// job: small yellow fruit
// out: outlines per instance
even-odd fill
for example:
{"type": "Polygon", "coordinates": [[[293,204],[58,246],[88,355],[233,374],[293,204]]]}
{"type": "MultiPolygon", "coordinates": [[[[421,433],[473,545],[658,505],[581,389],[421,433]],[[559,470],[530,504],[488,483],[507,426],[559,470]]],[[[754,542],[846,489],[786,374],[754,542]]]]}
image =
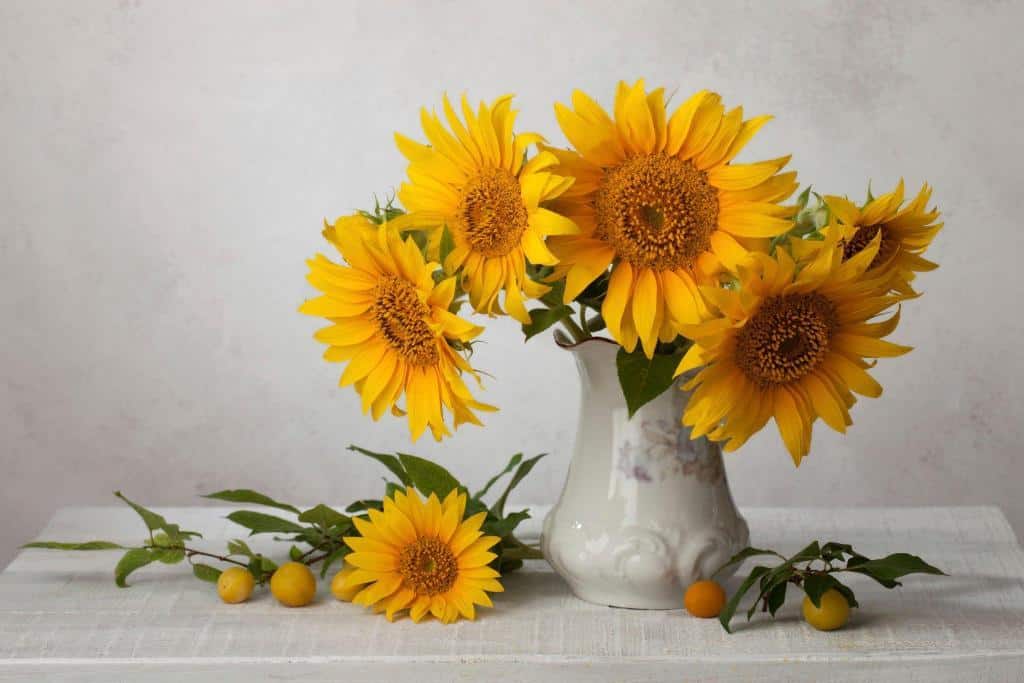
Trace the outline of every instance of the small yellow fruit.
{"type": "Polygon", "coordinates": [[[710,618],[717,617],[726,603],[726,594],[721,585],[712,580],[702,580],[693,583],[688,587],[684,595],[684,606],[691,615],[702,618],[710,618]]]}
{"type": "Polygon", "coordinates": [[[217,592],[224,603],[235,604],[248,600],[253,591],[255,581],[253,576],[248,569],[241,567],[231,567],[220,574],[217,581],[217,592]]]}
{"type": "Polygon", "coordinates": [[[805,596],[803,602],[802,609],[804,618],[810,625],[819,630],[828,631],[840,628],[846,624],[849,618],[850,608],[849,604],[844,596],[834,588],[828,590],[821,596],[820,607],[815,607],[810,598],[805,596]]]}
{"type": "Polygon", "coordinates": [[[355,595],[364,587],[360,586],[344,587],[345,580],[356,568],[346,564],[341,570],[336,573],[331,582],[331,591],[335,598],[341,601],[351,602],[355,595]]]}
{"type": "Polygon", "coordinates": [[[272,576],[270,582],[271,593],[281,604],[291,607],[300,607],[309,604],[315,596],[317,587],[315,577],[307,565],[297,562],[288,562],[277,569],[272,576]]]}

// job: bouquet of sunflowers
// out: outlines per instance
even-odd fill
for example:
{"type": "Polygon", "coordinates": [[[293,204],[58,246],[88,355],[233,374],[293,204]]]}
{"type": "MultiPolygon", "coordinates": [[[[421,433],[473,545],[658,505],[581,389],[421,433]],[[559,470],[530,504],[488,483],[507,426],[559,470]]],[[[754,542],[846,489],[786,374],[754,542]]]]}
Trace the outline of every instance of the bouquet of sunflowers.
{"type": "Polygon", "coordinates": [[[323,294],[302,304],[301,312],[330,320],[315,338],[327,345],[324,359],[345,364],[339,384],[356,387],[364,410],[377,420],[387,411],[406,417],[414,442],[428,428],[438,441],[463,423],[481,424],[477,413],[496,410],[476,397],[481,375],[471,364],[472,345],[484,328],[463,316],[463,304],[485,316],[509,315],[521,323],[527,339],[556,324],[556,339],[566,344],[605,334],[621,346],[620,354],[648,360],[644,385],[621,382],[631,411],[673,384],[673,377],[689,372],[689,401],[680,418],[696,438],[704,435],[734,451],[773,418],[795,464],[808,453],[815,420],[845,433],[857,395],[877,397],[883,390],[868,372],[877,358],[902,355],[910,349],[885,340],[899,322],[899,302],[917,296],[912,286],[916,273],[937,267],[921,256],[942,226],[927,184],[907,203],[902,180],[893,191],[858,205],[845,197],[804,192],[787,204],[798,188],[795,171],[783,171],[791,157],[738,164],[736,157],[771,116],[744,119],[741,106],[727,111],[718,94],[702,90],[671,110],[661,87],[648,92],[643,81],[618,84],[611,115],[584,92],[574,91],[570,105],[555,104],[555,115],[571,149],[552,147],[538,133],[516,133],[511,95],[474,108],[464,96],[458,111],[445,96],[441,114],[423,109],[420,117],[426,144],[396,133],[396,143],[409,164],[395,202],[327,223],[323,235],[339,252],[343,264],[319,254],[309,261],[309,282],[323,294]]]}
{"type": "MultiPolygon", "coordinates": [[[[671,110],[661,87],[650,92],[639,82],[618,84],[611,115],[583,92],[573,92],[571,106],[555,104],[555,115],[571,149],[550,146],[539,133],[517,133],[511,95],[473,108],[464,96],[458,110],[445,96],[441,112],[420,112],[426,144],[395,134],[409,175],[390,202],[326,223],[323,234],[339,254],[332,259],[319,253],[309,261],[308,281],[322,293],[299,308],[330,323],[314,335],[325,346],[324,359],[344,365],[339,384],[354,387],[375,421],[388,412],[406,418],[413,442],[428,429],[437,441],[495,408],[477,398],[482,375],[471,363],[473,345],[485,329],[466,315],[512,316],[528,339],[556,325],[555,340],[566,346],[599,336],[617,342],[619,378],[630,415],[684,377],[689,399],[679,418],[692,438],[706,437],[734,451],[772,419],[796,465],[808,454],[815,420],[845,433],[856,394],[877,398],[883,389],[868,373],[877,358],[902,355],[910,349],[884,339],[899,325],[899,302],[916,297],[914,276],[937,266],[922,256],[941,226],[927,184],[907,203],[902,180],[893,191],[859,205],[842,196],[800,193],[787,156],[759,162],[736,162],[744,147],[771,116],[744,119],[742,107],[726,110],[719,95],[702,90],[671,110]]],[[[119,586],[140,566],[189,561],[197,578],[215,582],[224,602],[245,602],[256,585],[266,585],[285,606],[309,605],[318,590],[310,566],[319,565],[322,578],[334,563],[343,563],[330,585],[335,597],[418,621],[430,615],[446,623],[475,616],[475,606],[491,606],[488,594],[503,590],[499,578],[542,553],[513,535],[529,510],[505,511],[508,495],[541,457],[516,456],[475,494],[440,465],[408,454],[384,454],[351,447],[389,469],[383,497],[355,500],[341,512],[323,504],[305,510],[249,489],[226,489],[208,497],[273,509],[274,515],[245,509],[227,518],[254,534],[272,534],[292,545],[282,566],[241,539],[231,540],[225,555],[195,546],[198,535],[125,498],[147,526],[148,540],[129,548],[109,541],[35,542],[30,547],[66,550],[126,550],[114,573],[119,586]],[[494,484],[508,474],[505,492],[485,503],[494,484]]],[[[801,584],[816,609],[830,586],[854,607],[853,593],[829,575],[832,560],[843,560],[891,588],[908,572],[939,573],[915,556],[899,554],[871,562],[844,544],[815,542],[774,572],[758,566],[721,614],[726,628],[740,598],[760,579],[759,599],[774,615],[789,583],[801,584]],[[826,561],[825,570],[794,569],[794,561],[826,561]]],[[[726,568],[752,556],[777,553],[747,547],[726,568]]]]}

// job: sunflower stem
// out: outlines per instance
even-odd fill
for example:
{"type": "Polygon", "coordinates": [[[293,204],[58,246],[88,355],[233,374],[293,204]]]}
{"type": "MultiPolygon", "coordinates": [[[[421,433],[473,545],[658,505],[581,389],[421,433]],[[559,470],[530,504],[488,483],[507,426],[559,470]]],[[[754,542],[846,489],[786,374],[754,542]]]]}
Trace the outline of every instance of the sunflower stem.
{"type": "Polygon", "coordinates": [[[567,316],[560,321],[570,335],[575,343],[579,343],[589,338],[589,336],[571,317],[567,316]]]}

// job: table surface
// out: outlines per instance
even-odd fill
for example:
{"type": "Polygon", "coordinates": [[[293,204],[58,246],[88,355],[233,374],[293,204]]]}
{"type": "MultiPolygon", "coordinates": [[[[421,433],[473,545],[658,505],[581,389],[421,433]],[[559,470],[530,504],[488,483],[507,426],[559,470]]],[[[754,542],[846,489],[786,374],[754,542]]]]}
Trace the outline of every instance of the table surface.
{"type": "MultiPolygon", "coordinates": [[[[989,507],[859,509],[745,508],[754,544],[794,552],[812,539],[847,541],[870,557],[901,550],[918,554],[949,573],[950,577],[910,576],[900,590],[888,591],[859,575],[849,580],[861,605],[844,631],[817,633],[799,619],[799,600],[791,600],[773,621],[760,613],[747,625],[740,616],[733,636],[725,633],[716,620],[697,620],[682,612],[615,609],[579,601],[542,561],[505,578],[506,591],[474,622],[412,624],[407,618],[393,624],[354,605],[334,601],[322,584],[315,604],[303,609],[285,609],[264,592],[242,605],[222,605],[211,585],[195,581],[184,565],[148,567],[131,576],[128,590],[115,587],[111,575],[117,552],[72,553],[23,550],[0,576],[0,681],[33,679],[88,681],[134,680],[199,681],[269,680],[434,681],[502,679],[538,681],[821,680],[840,681],[899,679],[905,681],[1024,680],[1024,553],[1001,511],[989,507]]],[[[145,531],[128,508],[79,507],[59,510],[39,538],[50,540],[104,539],[134,544],[145,531]]],[[[245,532],[224,518],[228,508],[158,508],[168,519],[204,533],[210,550],[245,532]]]]}

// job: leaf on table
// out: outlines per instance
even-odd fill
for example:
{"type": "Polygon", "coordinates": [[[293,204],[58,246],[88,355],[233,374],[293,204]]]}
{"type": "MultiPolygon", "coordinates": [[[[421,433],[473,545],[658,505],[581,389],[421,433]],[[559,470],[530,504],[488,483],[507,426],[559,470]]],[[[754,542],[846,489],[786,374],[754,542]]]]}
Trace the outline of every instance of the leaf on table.
{"type": "Polygon", "coordinates": [[[735,593],[729,599],[719,615],[719,620],[724,629],[731,634],[729,623],[744,596],[747,592],[759,579],[770,571],[770,568],[762,565],[754,566],[752,571],[742,583],[735,593]]]}
{"type": "Polygon", "coordinates": [[[299,521],[315,525],[323,531],[335,526],[348,526],[350,523],[350,518],[323,504],[318,505],[303,512],[298,516],[299,521]]]}
{"type": "Polygon", "coordinates": [[[782,559],[786,559],[775,551],[749,547],[743,549],[734,555],[715,571],[710,577],[713,578],[728,568],[738,564],[751,557],[763,555],[773,555],[782,559]]]}
{"type": "Polygon", "coordinates": [[[248,510],[241,510],[230,513],[226,518],[250,530],[250,535],[262,533],[300,533],[304,532],[304,527],[294,522],[275,516],[248,510]]]}
{"type": "Polygon", "coordinates": [[[248,545],[248,544],[241,540],[237,539],[233,539],[227,543],[227,547],[229,555],[241,555],[252,558],[255,554],[248,545]]]}
{"type": "Polygon", "coordinates": [[[516,470],[502,494],[496,502],[491,506],[491,510],[499,517],[504,516],[504,509],[508,496],[521,481],[529,474],[540,459],[546,457],[546,452],[520,462],[516,470]]]}
{"type": "Polygon", "coordinates": [[[393,473],[399,479],[401,483],[407,486],[413,484],[410,478],[398,457],[394,455],[374,452],[360,447],[353,444],[348,447],[348,450],[356,452],[373,459],[383,465],[393,473]]]}
{"type": "Polygon", "coordinates": [[[945,573],[917,556],[906,553],[895,553],[880,559],[862,561],[852,566],[848,564],[847,571],[863,574],[870,577],[885,587],[890,588],[902,585],[897,579],[912,573],[922,573],[936,575],[945,575],[945,573]]]}
{"type": "Polygon", "coordinates": [[[126,579],[132,572],[157,560],[156,555],[147,549],[141,548],[135,548],[127,551],[122,557],[117,564],[114,571],[116,584],[123,588],[128,586],[126,579]]]}
{"type": "Polygon", "coordinates": [[[371,509],[375,509],[379,511],[383,509],[382,501],[375,499],[360,499],[350,504],[345,508],[345,512],[351,514],[365,512],[371,509]]]}
{"type": "Polygon", "coordinates": [[[529,511],[524,509],[520,511],[511,513],[500,519],[485,521],[482,528],[485,534],[497,536],[503,538],[511,534],[520,523],[530,518],[529,511]]]}
{"type": "Polygon", "coordinates": [[[504,469],[490,479],[485,485],[485,486],[472,496],[473,498],[480,499],[487,494],[490,489],[501,477],[510,472],[522,461],[523,453],[518,453],[513,455],[509,462],[504,469]]]}
{"type": "Polygon", "coordinates": [[[38,541],[25,544],[20,547],[24,549],[32,548],[41,549],[49,549],[69,551],[90,551],[120,549],[125,549],[125,546],[109,541],[94,540],[85,542],[64,542],[38,541]]]}
{"type": "Polygon", "coordinates": [[[278,501],[266,495],[250,489],[229,489],[203,495],[202,497],[236,503],[247,503],[271,507],[291,512],[298,514],[299,510],[295,507],[289,504],[278,501]]]}
{"type": "Polygon", "coordinates": [[[767,603],[770,614],[774,617],[778,609],[784,604],[789,581],[785,581],[775,586],[768,594],[767,599],[767,603]]]}
{"type": "Polygon", "coordinates": [[[204,581],[215,583],[217,582],[222,572],[221,570],[206,564],[199,563],[195,563],[192,565],[194,577],[204,581]]]}
{"type": "Polygon", "coordinates": [[[853,550],[852,545],[835,542],[828,542],[820,546],[820,553],[821,559],[828,561],[843,561],[846,555],[855,556],[858,554],[853,550]]]}
{"type": "Polygon", "coordinates": [[[837,582],[831,575],[822,573],[811,573],[805,577],[802,583],[802,588],[815,607],[820,607],[822,595],[831,588],[834,588],[837,582]]]}
{"type": "Polygon", "coordinates": [[[460,486],[458,480],[445,468],[431,461],[409,454],[399,453],[398,457],[408,476],[411,483],[423,496],[427,497],[432,493],[442,500],[454,489],[460,486]]]}
{"type": "Polygon", "coordinates": [[[343,558],[351,551],[347,546],[341,546],[333,551],[324,558],[320,571],[321,578],[326,577],[328,570],[334,563],[343,558]]]}
{"type": "Polygon", "coordinates": [[[128,499],[119,491],[115,491],[114,495],[133,508],[143,521],[150,531],[162,530],[172,539],[175,541],[185,540],[192,537],[202,537],[198,532],[182,530],[179,525],[170,523],[162,516],[128,499]]]}

